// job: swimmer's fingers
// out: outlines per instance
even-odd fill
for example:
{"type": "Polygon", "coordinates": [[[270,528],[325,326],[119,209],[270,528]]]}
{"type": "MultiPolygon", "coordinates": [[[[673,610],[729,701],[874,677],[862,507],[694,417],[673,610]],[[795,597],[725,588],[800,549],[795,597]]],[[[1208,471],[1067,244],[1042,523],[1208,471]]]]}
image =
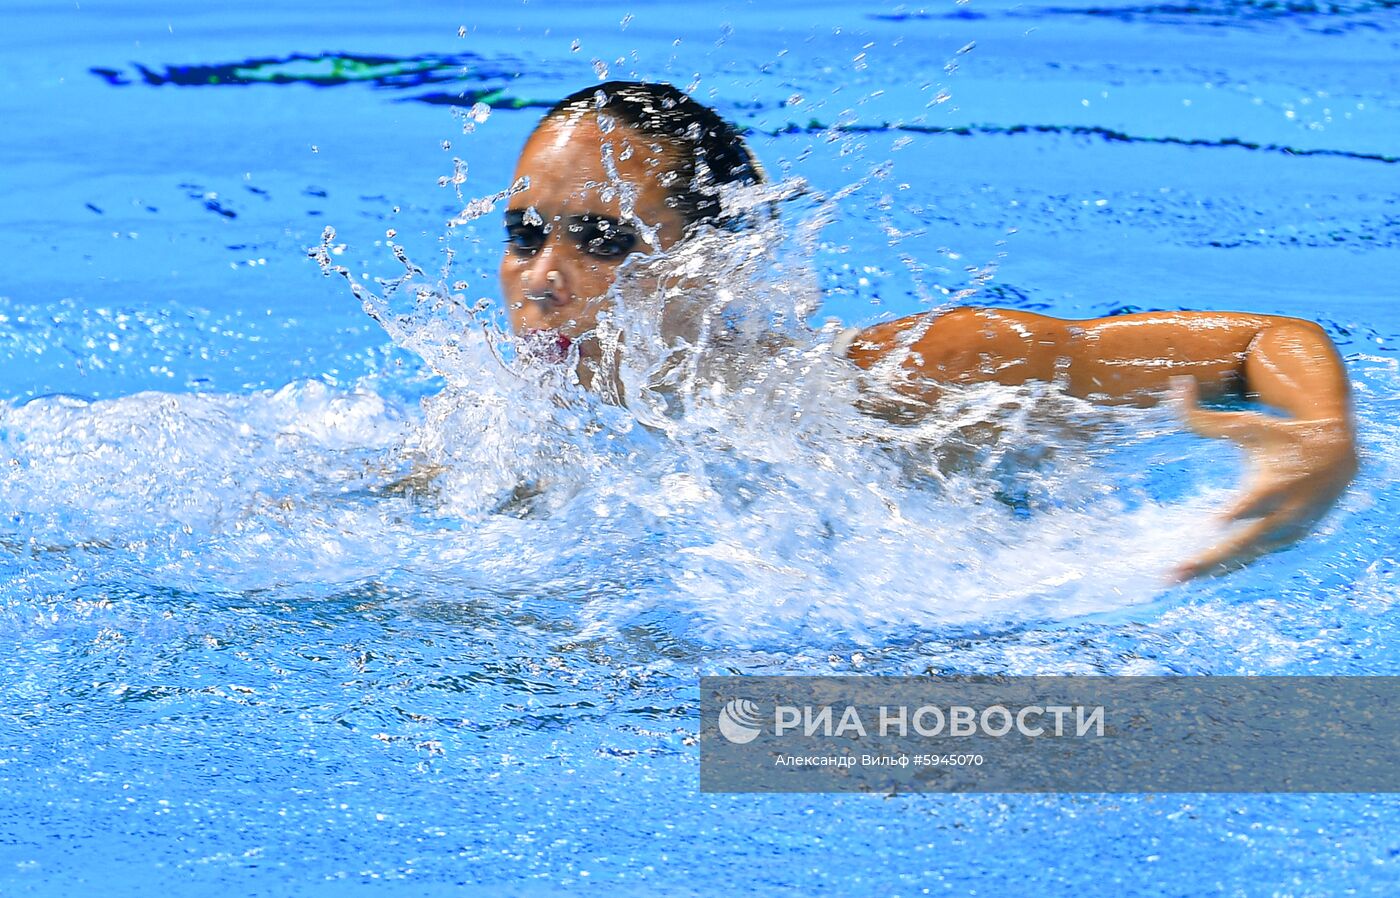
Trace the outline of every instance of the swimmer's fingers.
{"type": "Polygon", "coordinates": [[[1262,555],[1295,541],[1305,530],[1298,525],[1295,511],[1287,504],[1271,514],[1258,518],[1196,557],[1174,569],[1171,577],[1178,582],[1206,575],[1221,574],[1241,567],[1262,555]]]}
{"type": "Polygon", "coordinates": [[[1202,437],[1228,439],[1243,448],[1249,457],[1250,481],[1243,495],[1221,516],[1226,522],[1247,522],[1205,553],[1175,569],[1177,580],[1226,571],[1299,539],[1333,506],[1358,469],[1353,427],[1346,418],[1284,419],[1252,412],[1226,412],[1201,409],[1195,379],[1174,378],[1170,387],[1183,422],[1202,437]]]}

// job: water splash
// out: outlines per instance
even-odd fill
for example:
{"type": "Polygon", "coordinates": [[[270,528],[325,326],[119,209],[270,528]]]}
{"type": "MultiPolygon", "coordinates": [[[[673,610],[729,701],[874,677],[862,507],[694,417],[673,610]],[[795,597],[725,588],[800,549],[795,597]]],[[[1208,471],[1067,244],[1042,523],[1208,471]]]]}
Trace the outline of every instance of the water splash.
{"type": "MultiPolygon", "coordinates": [[[[250,395],[145,393],[99,402],[59,396],[0,406],[0,551],[13,569],[27,568],[26,595],[59,593],[87,555],[101,555],[104,577],[161,590],[316,597],[392,582],[397,593],[498,605],[529,602],[533,624],[584,641],[644,632],[698,645],[743,645],[789,652],[852,644],[877,646],[1146,607],[1171,599],[1161,574],[1213,537],[1200,523],[1237,481],[1241,468],[1226,448],[1184,436],[1165,410],[1099,409],[1043,386],[952,389],[915,418],[868,413],[900,398],[832,352],[841,323],[811,324],[823,303],[814,261],[826,226],[852,192],[823,197],[798,181],[727,191],[723,203],[752,228],[703,230],[666,256],[637,256],[624,266],[598,328],[596,356],[570,345],[566,356],[508,333],[494,305],[468,301],[456,251],[437,270],[416,263],[389,237],[399,274],[364,284],[336,261],[343,250],[331,228],[313,252],[328,273],[344,276],[369,316],[442,378],[444,386],[413,408],[374,389],[309,381],[250,395]]],[[[446,242],[474,239],[469,225],[521,184],[469,202],[447,229],[446,242]]],[[[1377,390],[1395,389],[1394,371],[1377,370],[1377,390]]]]}
{"type": "Polygon", "coordinates": [[[449,551],[459,573],[491,571],[486,580],[539,594],[587,596],[570,612],[584,636],[614,633],[664,612],[671,630],[722,643],[878,641],[900,631],[1082,615],[1161,599],[1166,569],[1211,537],[1196,523],[1231,481],[1214,448],[1180,436],[1166,412],[1094,408],[1043,385],[950,390],[915,421],[867,414],[879,400],[900,400],[832,351],[840,324],[809,325],[822,300],[811,263],[823,229],[847,194],[823,198],[798,181],[727,194],[731,212],[787,206],[784,220],[769,216],[749,231],[703,230],[664,256],[636,256],[623,267],[596,332],[597,355],[584,358],[573,344],[563,365],[555,354],[514,339],[485,307],[470,308],[448,290],[449,269],[432,278],[400,255],[404,276],[381,283],[382,295],[350,279],[358,297],[397,342],[422,356],[449,385],[422,405],[422,417],[401,445],[415,468],[397,487],[463,529],[449,551]],[[1189,469],[1215,467],[1188,488],[1155,468],[1189,469]]]}

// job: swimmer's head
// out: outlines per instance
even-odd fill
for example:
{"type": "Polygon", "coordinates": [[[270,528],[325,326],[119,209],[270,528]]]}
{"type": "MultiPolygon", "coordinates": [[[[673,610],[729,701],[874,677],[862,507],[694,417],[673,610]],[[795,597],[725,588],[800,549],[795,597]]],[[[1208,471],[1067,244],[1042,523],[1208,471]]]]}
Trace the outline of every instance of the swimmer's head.
{"type": "Polygon", "coordinates": [[[529,137],[517,163],[516,178],[528,178],[528,186],[512,195],[505,217],[506,246],[500,269],[502,289],[513,330],[520,335],[548,331],[551,345],[564,345],[594,330],[622,262],[633,255],[663,253],[702,226],[741,227],[745,218],[728,212],[722,199],[725,189],[762,183],[762,170],[737,131],[710,109],[669,84],[609,82],[574,93],[551,109],[529,137]]]}

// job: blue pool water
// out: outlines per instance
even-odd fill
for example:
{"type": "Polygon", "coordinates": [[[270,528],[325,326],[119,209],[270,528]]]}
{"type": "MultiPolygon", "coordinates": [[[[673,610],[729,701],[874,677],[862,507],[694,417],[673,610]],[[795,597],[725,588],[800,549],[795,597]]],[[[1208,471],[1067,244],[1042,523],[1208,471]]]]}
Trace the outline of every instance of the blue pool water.
{"type": "Polygon", "coordinates": [[[8,265],[0,285],[0,854],[0,895],[145,894],[684,894],[1392,895],[1400,881],[1400,805],[1377,795],[748,796],[698,793],[698,677],[703,674],[1399,674],[1396,548],[1400,315],[1400,20],[1393,2],[1019,5],[1014,2],[679,4],[303,4],[248,3],[218,11],[169,2],[20,3],[4,10],[0,161],[8,265]],[[790,351],[754,375],[755,392],[697,397],[677,415],[600,403],[493,355],[495,277],[499,221],[462,213],[508,184],[515,155],[541,106],[602,76],[675,81],[744,126],[769,172],[807,185],[788,205],[779,261],[740,290],[765,308],[813,311],[790,351]],[[1167,410],[1092,409],[1042,390],[974,391],[919,428],[893,428],[853,412],[851,375],[822,351],[839,321],[864,324],[962,300],[1082,317],[1135,309],[1228,307],[1320,319],[1341,348],[1356,391],[1363,460],[1357,482],[1311,538],[1229,577],[1167,588],[1162,573],[1213,535],[1202,523],[1245,475],[1233,450],[1184,435],[1167,410]],[[374,293],[365,306],[310,256],[318,248],[374,293]],[[1000,429],[951,466],[965,426],[1000,429]],[[385,287],[404,274],[391,243],[428,274],[385,287]]]}

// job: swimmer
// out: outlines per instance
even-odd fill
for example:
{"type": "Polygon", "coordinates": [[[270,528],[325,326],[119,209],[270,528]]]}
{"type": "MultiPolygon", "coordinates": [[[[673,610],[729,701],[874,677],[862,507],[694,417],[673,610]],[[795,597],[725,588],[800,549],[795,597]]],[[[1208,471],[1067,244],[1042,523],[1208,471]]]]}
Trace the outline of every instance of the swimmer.
{"type": "MultiPolygon", "coordinates": [[[[835,347],[841,354],[909,398],[931,403],[945,386],[991,382],[1013,386],[1034,380],[1058,383],[1071,395],[1096,401],[1148,404],[1171,396],[1187,425],[1202,436],[1232,440],[1249,455],[1253,478],[1242,496],[1222,517],[1238,528],[1218,544],[1175,568],[1178,580],[1228,570],[1301,537],[1336,501],[1358,469],[1348,381],[1339,354],[1321,327],[1309,321],[1272,315],[1223,312],[1151,312],[1088,320],[1067,320],[1019,311],[971,307],[918,314],[844,334],[835,347]],[[1288,415],[1204,409],[1199,400],[1242,395],[1288,415]]],[[[670,85],[610,82],[573,93],[549,111],[528,138],[516,167],[517,184],[505,213],[506,247],[500,266],[501,285],[512,329],[518,337],[562,355],[575,346],[586,385],[601,355],[596,332],[621,265],[635,254],[668,254],[703,227],[741,230],[754,211],[733,215],[720,200],[722,191],[764,183],[762,169],[737,131],[707,107],[670,85]]]]}

